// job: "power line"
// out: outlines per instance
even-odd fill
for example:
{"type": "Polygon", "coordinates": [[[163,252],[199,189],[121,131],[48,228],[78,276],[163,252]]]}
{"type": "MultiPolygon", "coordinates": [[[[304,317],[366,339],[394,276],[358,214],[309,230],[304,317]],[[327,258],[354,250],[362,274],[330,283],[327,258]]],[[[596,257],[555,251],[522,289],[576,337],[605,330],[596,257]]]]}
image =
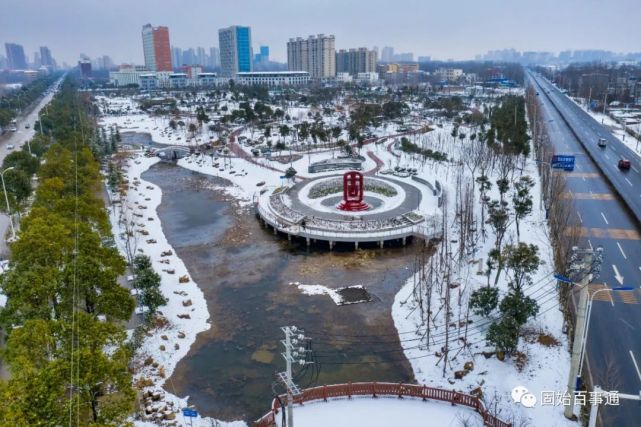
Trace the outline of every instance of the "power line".
{"type": "MultiPolygon", "coordinates": [[[[348,362],[323,362],[324,365],[354,365],[377,364],[387,364],[399,362],[404,362],[410,360],[414,360],[434,356],[432,353],[429,353],[424,355],[411,357],[407,357],[403,359],[397,359],[377,361],[370,361],[348,362]]],[[[466,348],[466,347],[486,341],[485,339],[481,339],[470,343],[467,343],[461,346],[448,349],[451,351],[453,351],[466,348]]],[[[543,314],[557,307],[551,307],[546,310],[538,314],[543,314]]],[[[376,352],[371,352],[368,354],[376,354],[376,352]]]]}
{"type": "MultiPolygon", "coordinates": [[[[357,338],[361,337],[366,338],[375,337],[390,336],[397,337],[400,335],[413,334],[417,334],[420,330],[416,330],[412,331],[400,331],[396,333],[383,334],[369,335],[363,335],[359,334],[355,335],[343,334],[338,334],[342,337],[352,337],[357,338]]],[[[552,273],[548,273],[528,287],[528,291],[529,291],[538,284],[541,283],[554,274],[552,273]]],[[[539,291],[543,289],[543,286],[553,282],[555,280],[548,280],[548,281],[531,293],[525,296],[533,296],[539,291]]],[[[313,332],[314,335],[327,336],[332,336],[332,334],[321,332],[313,332]]],[[[390,341],[391,343],[398,341],[390,341]]]]}
{"type": "MultiPolygon", "coordinates": [[[[315,342],[328,343],[344,342],[348,343],[355,342],[361,344],[396,344],[398,343],[420,341],[427,334],[427,330],[422,330],[419,328],[412,332],[416,335],[421,334],[422,336],[414,338],[393,340],[385,340],[375,339],[380,335],[361,335],[347,336],[356,338],[357,337],[372,338],[374,341],[365,341],[356,339],[342,338],[346,336],[341,334],[337,338],[330,340],[314,340],[315,342]]],[[[525,294],[525,296],[532,297],[541,293],[542,290],[548,291],[544,287],[554,281],[552,280],[547,282],[529,294],[525,294]]],[[[540,307],[553,299],[557,298],[557,293],[550,293],[549,297],[542,301],[538,301],[540,307]]],[[[490,324],[497,319],[488,319],[476,325],[475,330],[490,324]]],[[[320,333],[311,332],[310,335],[331,336],[331,334],[319,332],[320,333]]],[[[445,335],[445,332],[431,334],[430,337],[440,337],[445,335]]],[[[389,336],[394,334],[382,334],[381,336],[389,336]]]]}
{"type": "MultiPolygon", "coordinates": [[[[404,353],[409,350],[422,349],[429,345],[430,346],[439,346],[444,344],[448,341],[442,340],[438,342],[432,342],[428,344],[421,344],[410,347],[403,347],[386,350],[369,350],[363,353],[341,352],[337,350],[333,351],[316,351],[314,352],[319,353],[321,358],[326,357],[325,355],[343,355],[345,358],[350,357],[360,357],[360,356],[397,353],[404,353]]],[[[468,333],[466,339],[480,335],[484,332],[480,329],[476,329],[470,333],[468,333]]],[[[460,337],[453,338],[451,341],[455,342],[464,337],[458,336],[460,337]]],[[[553,306],[539,314],[542,314],[556,307],[557,306],[553,306]]],[[[487,323],[490,324],[494,322],[492,321],[487,323]]]]}

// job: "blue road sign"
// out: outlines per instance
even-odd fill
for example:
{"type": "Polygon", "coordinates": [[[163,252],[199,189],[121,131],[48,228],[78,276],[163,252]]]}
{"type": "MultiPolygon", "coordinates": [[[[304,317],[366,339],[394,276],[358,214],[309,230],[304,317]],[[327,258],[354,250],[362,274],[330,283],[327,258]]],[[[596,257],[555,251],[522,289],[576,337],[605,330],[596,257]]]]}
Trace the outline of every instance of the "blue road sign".
{"type": "Polygon", "coordinates": [[[287,179],[287,176],[280,176],[280,179],[287,179]]]}
{"type": "Polygon", "coordinates": [[[575,155],[553,155],[551,162],[551,167],[555,169],[563,169],[567,171],[571,171],[574,170],[575,162],[575,155]]]}
{"type": "Polygon", "coordinates": [[[183,408],[182,411],[184,416],[187,417],[198,417],[198,412],[195,410],[187,408],[183,408]]]}
{"type": "Polygon", "coordinates": [[[560,274],[554,274],[554,277],[557,281],[566,283],[571,284],[573,283],[572,280],[567,277],[560,274]]]}

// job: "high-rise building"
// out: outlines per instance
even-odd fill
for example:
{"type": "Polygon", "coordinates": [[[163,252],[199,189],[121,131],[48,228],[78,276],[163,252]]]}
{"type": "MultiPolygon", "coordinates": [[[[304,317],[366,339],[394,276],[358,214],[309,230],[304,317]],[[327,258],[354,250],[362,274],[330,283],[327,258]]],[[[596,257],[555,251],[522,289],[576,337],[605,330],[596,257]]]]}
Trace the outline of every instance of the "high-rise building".
{"type": "Polygon", "coordinates": [[[204,48],[202,47],[198,47],[196,50],[196,56],[197,64],[200,65],[205,65],[206,63],[206,53],[204,48]]]}
{"type": "Polygon", "coordinates": [[[172,64],[177,67],[181,65],[182,65],[182,49],[177,47],[173,47],[171,48],[172,60],[172,64]]]}
{"type": "Polygon", "coordinates": [[[306,39],[300,38],[291,38],[287,44],[288,70],[293,71],[308,71],[311,78],[321,79],[334,77],[336,74],[336,64],[335,39],[334,35],[326,36],[323,33],[316,36],[310,36],[306,39]]]}
{"type": "Polygon", "coordinates": [[[261,45],[260,48],[260,56],[261,62],[268,62],[270,57],[269,46],[261,45]]]}
{"type": "Polygon", "coordinates": [[[392,62],[394,59],[394,48],[389,46],[385,46],[387,47],[383,47],[381,54],[381,61],[384,62],[392,62]]]}
{"type": "Polygon", "coordinates": [[[91,77],[92,75],[92,64],[90,60],[83,59],[78,62],[78,66],[80,71],[81,76],[83,79],[87,79],[91,77]]]}
{"type": "Polygon", "coordinates": [[[259,53],[255,54],[254,57],[254,64],[264,64],[268,62],[269,62],[269,47],[267,46],[262,45],[259,49],[259,53]]]}
{"type": "Polygon", "coordinates": [[[251,43],[251,28],[244,26],[232,26],[227,28],[219,29],[219,40],[220,58],[221,74],[226,77],[235,77],[236,73],[241,72],[248,72],[252,71],[252,61],[253,57],[251,43]]]}
{"type": "Polygon", "coordinates": [[[220,52],[218,48],[216,47],[211,47],[210,50],[210,65],[212,68],[216,68],[220,66],[220,52]]]}
{"type": "Polygon", "coordinates": [[[152,24],[145,24],[142,29],[142,35],[145,66],[151,71],[172,71],[172,61],[169,38],[169,31],[166,26],[152,27],[152,24]]]}
{"type": "Polygon", "coordinates": [[[23,46],[18,44],[12,43],[5,43],[5,48],[7,56],[8,64],[10,69],[19,70],[23,70],[28,68],[23,46]]]}
{"type": "Polygon", "coordinates": [[[182,55],[181,64],[179,65],[192,65],[197,63],[196,56],[195,52],[193,48],[188,48],[190,49],[183,50],[182,55]]]}
{"type": "Polygon", "coordinates": [[[413,62],[414,60],[414,54],[410,52],[406,53],[402,53],[396,54],[393,57],[395,61],[404,62],[413,62]]]}
{"type": "Polygon", "coordinates": [[[101,70],[107,70],[112,69],[114,65],[112,60],[109,56],[105,55],[103,55],[91,61],[92,65],[92,69],[101,70]]]}
{"type": "Polygon", "coordinates": [[[40,49],[40,55],[41,65],[49,68],[53,68],[54,66],[54,62],[50,49],[46,46],[41,46],[40,49]]]}
{"type": "Polygon", "coordinates": [[[346,72],[353,76],[357,76],[360,73],[368,73],[375,72],[376,70],[377,59],[376,52],[363,47],[363,48],[344,50],[339,50],[336,54],[336,73],[346,72]]]}

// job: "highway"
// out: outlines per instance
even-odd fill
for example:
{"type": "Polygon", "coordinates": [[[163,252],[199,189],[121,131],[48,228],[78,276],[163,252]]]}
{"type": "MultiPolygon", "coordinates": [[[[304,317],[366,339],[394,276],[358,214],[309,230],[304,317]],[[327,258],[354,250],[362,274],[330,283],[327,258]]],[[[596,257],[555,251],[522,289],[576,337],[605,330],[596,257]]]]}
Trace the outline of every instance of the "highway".
{"type": "MultiPolygon", "coordinates": [[[[20,148],[35,136],[34,124],[38,119],[39,112],[50,102],[65,76],[55,82],[48,90],[48,94],[41,98],[33,108],[26,114],[17,117],[17,131],[13,132],[9,131],[4,135],[0,137],[0,163],[1,165],[5,157],[13,151],[22,149],[20,148]],[[14,146],[10,150],[8,146],[14,146]],[[25,127],[29,124],[29,128],[25,127]]],[[[6,258],[8,255],[8,249],[4,237],[9,226],[8,216],[4,214],[0,214],[0,258],[6,258]]]]}
{"type": "MultiPolygon", "coordinates": [[[[584,248],[603,246],[604,259],[600,276],[591,286],[605,286],[610,287],[629,286],[635,289],[631,292],[600,292],[594,303],[590,322],[585,370],[593,385],[637,396],[641,390],[641,248],[641,160],[606,129],[547,80],[528,71],[527,78],[539,93],[538,98],[548,133],[556,154],[572,154],[576,156],[576,169],[572,172],[565,172],[569,198],[573,199],[576,210],[576,219],[582,235],[580,246],[584,248]],[[620,171],[616,163],[623,157],[629,159],[633,165],[629,171],[620,171]],[[599,138],[607,139],[607,145],[604,149],[596,146],[599,138]]],[[[620,406],[601,406],[596,424],[602,426],[639,426],[641,418],[641,402],[622,400],[620,406]]]]}
{"type": "Polygon", "coordinates": [[[13,132],[9,131],[0,138],[0,165],[4,159],[12,150],[7,147],[13,145],[13,150],[19,150],[25,143],[33,138],[35,134],[34,125],[38,119],[40,111],[50,102],[62,81],[63,77],[55,82],[52,86],[49,87],[48,92],[29,112],[24,115],[17,117],[17,131],[13,132]],[[25,128],[28,124],[29,128],[25,128]]]}

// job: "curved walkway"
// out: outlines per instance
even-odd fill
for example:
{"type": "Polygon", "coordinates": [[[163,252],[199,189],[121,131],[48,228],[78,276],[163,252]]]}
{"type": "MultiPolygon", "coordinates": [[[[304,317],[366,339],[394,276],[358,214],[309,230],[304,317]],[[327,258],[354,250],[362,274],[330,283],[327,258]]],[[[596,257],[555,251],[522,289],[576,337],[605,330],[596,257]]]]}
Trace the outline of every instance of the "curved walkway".
{"type": "MultiPolygon", "coordinates": [[[[255,157],[246,152],[237,142],[237,138],[244,129],[244,127],[240,127],[229,134],[234,137],[234,141],[228,143],[231,152],[240,158],[258,166],[283,174],[285,171],[257,161],[255,157]]],[[[376,175],[384,165],[384,162],[369,149],[366,154],[376,163],[375,167],[363,173],[366,175],[376,175]]],[[[410,131],[397,134],[378,137],[368,139],[363,142],[363,146],[368,144],[375,143],[379,141],[411,134],[418,132],[419,131],[410,131]]],[[[294,178],[297,180],[306,180],[311,178],[309,176],[298,175],[294,178]]],[[[393,142],[387,146],[387,150],[394,156],[399,157],[399,155],[393,152],[390,147],[395,142],[393,142]]],[[[314,154],[333,151],[334,150],[329,149],[327,150],[315,152],[314,154]]]]}
{"type": "MultiPolygon", "coordinates": [[[[365,216],[369,220],[383,220],[399,216],[415,210],[420,206],[421,198],[421,191],[413,185],[397,180],[381,177],[376,177],[382,181],[388,181],[402,188],[405,193],[405,199],[398,207],[378,213],[372,213],[365,216]]],[[[291,187],[287,193],[290,197],[293,209],[307,216],[314,216],[320,218],[335,220],[347,220],[351,218],[360,216],[358,212],[350,213],[335,213],[318,211],[308,206],[299,199],[299,192],[303,186],[309,184],[306,182],[300,182],[291,187]]],[[[322,179],[341,178],[343,175],[330,175],[321,177],[322,179]]]]}

